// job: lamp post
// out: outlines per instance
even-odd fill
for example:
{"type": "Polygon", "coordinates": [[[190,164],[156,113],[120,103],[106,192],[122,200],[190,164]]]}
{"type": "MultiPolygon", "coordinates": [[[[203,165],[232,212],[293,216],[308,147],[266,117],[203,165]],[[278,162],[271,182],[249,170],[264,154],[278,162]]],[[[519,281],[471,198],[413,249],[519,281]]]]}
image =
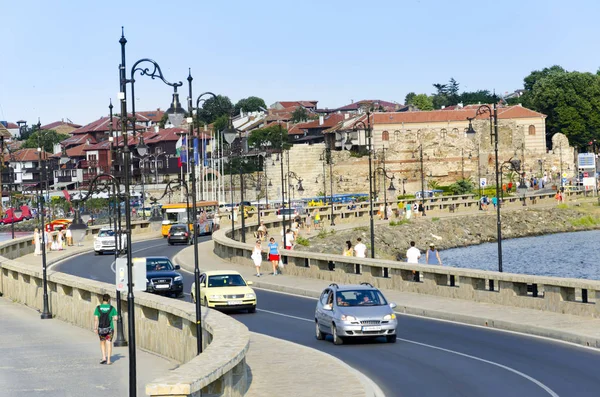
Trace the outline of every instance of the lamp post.
{"type": "MultiPolygon", "coordinates": [[[[329,164],[330,195],[330,210],[331,214],[330,218],[331,218],[330,226],[335,226],[334,217],[333,182],[333,162],[331,154],[331,148],[326,148],[321,155],[320,159],[323,161],[323,169],[324,201],[325,203],[326,188],[325,164],[329,164]]],[[[346,150],[350,150],[352,146],[350,142],[350,147],[346,150]]]]}
{"type": "MultiPolygon", "coordinates": [[[[38,159],[41,167],[40,180],[40,195],[38,199],[38,204],[39,206],[38,211],[40,215],[41,230],[42,236],[42,257],[43,279],[43,309],[41,315],[41,319],[51,319],[52,315],[49,308],[47,285],[47,268],[46,247],[47,243],[46,238],[46,234],[44,220],[44,207],[43,203],[44,201],[42,185],[42,180],[45,179],[45,170],[46,166],[44,157],[42,153],[42,147],[39,145],[37,149],[38,153],[38,159]]],[[[41,124],[38,119],[37,127],[38,135],[41,131],[41,124]]]]}
{"type": "Polygon", "coordinates": [[[498,142],[499,138],[498,131],[498,117],[496,100],[494,100],[493,109],[488,105],[482,105],[477,108],[475,116],[472,118],[468,118],[469,122],[469,126],[467,131],[467,135],[477,134],[472,125],[472,120],[478,116],[487,112],[489,114],[490,130],[490,140],[493,141],[495,154],[496,198],[498,201],[498,205],[496,206],[497,212],[497,233],[498,255],[498,271],[503,272],[502,259],[502,240],[500,203],[499,199],[500,195],[499,168],[498,147],[498,142]]]}
{"type": "MultiPolygon", "coordinates": [[[[286,209],[285,208],[285,189],[284,166],[283,164],[284,160],[283,156],[284,154],[284,139],[282,126],[280,121],[278,121],[278,124],[280,136],[280,147],[281,153],[280,160],[281,182],[281,194],[282,210],[286,209]]],[[[282,216],[283,238],[283,245],[285,249],[286,243],[286,211],[282,211],[282,216]]]]}
{"type": "MultiPolygon", "coordinates": [[[[233,167],[232,169],[233,162],[232,160],[234,151],[233,146],[234,142],[237,138],[238,132],[233,126],[233,121],[230,116],[227,128],[223,132],[223,136],[225,140],[230,146],[230,168],[231,184],[233,184],[233,167]]],[[[241,227],[241,236],[240,241],[245,243],[245,232],[244,199],[244,186],[243,171],[241,165],[241,154],[240,156],[240,164],[238,168],[239,172],[240,182],[240,205],[241,227]]],[[[233,216],[233,187],[231,194],[232,198],[232,238],[234,237],[233,216]]]]}
{"type": "MultiPolygon", "coordinates": [[[[426,216],[425,198],[424,194],[425,190],[424,167],[423,149],[423,145],[421,144],[417,147],[417,151],[418,150],[420,155],[419,159],[420,163],[421,185],[421,203],[423,211],[422,216],[426,216]]],[[[414,157],[414,151],[413,153],[413,159],[414,157]]]]}
{"type": "Polygon", "coordinates": [[[123,143],[125,203],[127,254],[128,289],[127,300],[128,307],[129,371],[129,396],[133,397],[137,395],[136,376],[136,354],[135,331],[135,307],[133,287],[131,236],[130,170],[131,154],[127,129],[128,125],[126,92],[127,84],[131,85],[131,104],[132,114],[131,123],[132,135],[135,139],[136,133],[135,91],[135,73],[139,72],[140,76],[147,76],[153,79],[157,78],[174,89],[171,106],[166,112],[171,123],[176,127],[180,125],[183,120],[185,112],[180,103],[177,88],[183,85],[183,82],[169,83],[164,77],[160,67],[155,61],[145,58],[136,61],[131,68],[130,77],[127,79],[126,66],[126,53],[125,48],[127,41],[124,36],[124,32],[122,27],[122,35],[119,41],[121,49],[120,78],[120,87],[119,98],[121,102],[121,131],[123,143]],[[150,63],[150,67],[144,66],[150,63]]]}
{"type": "Polygon", "coordinates": [[[394,181],[395,177],[393,174],[389,177],[387,170],[383,167],[379,167],[374,171],[381,171],[384,177],[384,180],[389,179],[390,179],[390,184],[389,186],[386,190],[384,185],[384,220],[388,220],[387,211],[388,206],[387,199],[387,192],[389,191],[390,195],[393,195],[396,190],[395,186],[393,184],[393,179],[394,181]]]}
{"type": "Polygon", "coordinates": [[[373,192],[372,169],[372,139],[371,114],[370,110],[367,110],[366,115],[366,123],[361,120],[357,121],[353,126],[353,130],[357,130],[361,129],[365,132],[365,136],[368,140],[368,153],[369,175],[369,204],[370,226],[370,234],[371,254],[371,258],[375,258],[374,237],[374,230],[373,207],[373,192]]]}

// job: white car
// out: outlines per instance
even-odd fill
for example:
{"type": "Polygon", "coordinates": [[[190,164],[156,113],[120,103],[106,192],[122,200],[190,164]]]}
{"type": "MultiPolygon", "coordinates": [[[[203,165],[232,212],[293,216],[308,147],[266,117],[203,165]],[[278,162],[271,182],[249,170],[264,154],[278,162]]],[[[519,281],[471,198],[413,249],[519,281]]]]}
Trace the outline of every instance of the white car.
{"type": "MultiPolygon", "coordinates": [[[[104,254],[104,252],[115,252],[115,233],[113,229],[109,228],[101,228],[98,233],[94,239],[94,247],[95,255],[99,255],[104,254]]],[[[121,249],[126,251],[126,237],[123,233],[120,237],[121,241],[121,249]]]]}

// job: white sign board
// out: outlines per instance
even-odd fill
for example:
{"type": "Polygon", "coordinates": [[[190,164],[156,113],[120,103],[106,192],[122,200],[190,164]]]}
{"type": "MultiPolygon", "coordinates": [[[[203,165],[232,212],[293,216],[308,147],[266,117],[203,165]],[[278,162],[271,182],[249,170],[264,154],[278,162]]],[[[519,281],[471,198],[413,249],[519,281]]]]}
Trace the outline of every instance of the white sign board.
{"type": "MultiPolygon", "coordinates": [[[[132,271],[133,277],[133,291],[146,291],[146,258],[134,258],[133,261],[132,271]]],[[[128,278],[127,267],[127,258],[117,258],[115,266],[116,285],[116,289],[122,292],[127,291],[128,278]]]]}
{"type": "Polygon", "coordinates": [[[483,187],[487,186],[487,179],[485,178],[480,178],[480,186],[483,187]]]}
{"type": "Polygon", "coordinates": [[[583,185],[587,187],[595,187],[595,178],[593,177],[583,177],[583,185]]]}
{"type": "Polygon", "coordinates": [[[594,153],[579,153],[578,156],[578,167],[581,169],[595,169],[596,167],[596,158],[594,153]]]}

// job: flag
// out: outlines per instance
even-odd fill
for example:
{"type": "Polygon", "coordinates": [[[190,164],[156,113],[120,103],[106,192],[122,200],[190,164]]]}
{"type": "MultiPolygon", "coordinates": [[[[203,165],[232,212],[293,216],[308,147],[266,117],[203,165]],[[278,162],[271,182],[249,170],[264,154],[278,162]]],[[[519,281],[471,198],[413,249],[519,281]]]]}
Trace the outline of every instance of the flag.
{"type": "Polygon", "coordinates": [[[180,156],[182,144],[182,137],[180,137],[176,143],[175,149],[176,147],[176,152],[178,160],[178,167],[181,168],[182,166],[182,164],[180,156]]]}
{"type": "Polygon", "coordinates": [[[199,155],[198,148],[199,150],[198,138],[194,138],[193,146],[194,148],[194,160],[196,165],[200,164],[199,163],[199,155]]]}
{"type": "Polygon", "coordinates": [[[62,189],[64,190],[62,191],[64,196],[66,200],[66,201],[70,203],[71,202],[71,198],[70,195],[66,189],[62,189]]]}
{"type": "Polygon", "coordinates": [[[206,156],[207,150],[207,140],[204,139],[203,142],[203,148],[202,152],[203,156],[202,156],[204,160],[204,166],[209,166],[209,163],[207,155],[206,156]]]}
{"type": "Polygon", "coordinates": [[[185,137],[182,137],[182,144],[180,148],[180,156],[179,156],[181,164],[182,163],[187,163],[188,149],[187,140],[187,136],[183,136],[185,137]]]}

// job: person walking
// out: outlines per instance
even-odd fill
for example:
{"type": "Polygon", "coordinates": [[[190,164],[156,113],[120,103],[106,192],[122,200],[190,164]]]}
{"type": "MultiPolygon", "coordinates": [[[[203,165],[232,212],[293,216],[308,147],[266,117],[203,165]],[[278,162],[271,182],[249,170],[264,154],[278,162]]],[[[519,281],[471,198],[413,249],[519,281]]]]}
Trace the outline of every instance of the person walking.
{"type": "Polygon", "coordinates": [[[426,253],[426,262],[427,264],[436,265],[442,265],[442,262],[440,257],[439,252],[435,247],[433,243],[429,244],[429,248],[426,253]]]}
{"type": "Polygon", "coordinates": [[[365,244],[363,243],[361,238],[357,238],[357,243],[354,248],[354,253],[356,257],[362,258],[366,258],[366,254],[367,248],[365,244]]]}
{"type": "Polygon", "coordinates": [[[413,209],[412,207],[413,213],[416,219],[419,215],[419,204],[415,202],[413,205],[413,209]]]}
{"type": "Polygon", "coordinates": [[[271,237],[268,245],[269,255],[269,261],[271,262],[273,270],[273,275],[277,275],[277,270],[280,258],[279,248],[278,245],[273,237],[271,237]]]}
{"type": "Polygon", "coordinates": [[[305,222],[305,227],[308,235],[311,231],[312,221],[313,223],[312,218],[310,211],[307,211],[305,222]]]}
{"type": "Polygon", "coordinates": [[[96,307],[94,314],[94,332],[99,335],[102,358],[100,364],[111,365],[112,345],[114,330],[114,324],[117,320],[118,315],[116,310],[110,303],[110,297],[108,294],[104,294],[102,298],[102,304],[96,307]]]}
{"type": "Polygon", "coordinates": [[[346,241],[346,246],[343,251],[343,256],[353,256],[354,252],[351,241],[347,240],[349,241],[346,241]]]}
{"type": "Polygon", "coordinates": [[[408,221],[411,217],[412,213],[412,207],[410,203],[408,201],[405,206],[405,212],[406,218],[408,221]]]}
{"type": "Polygon", "coordinates": [[[67,228],[65,236],[66,236],[66,244],[67,246],[71,246],[73,245],[72,234],[71,230],[68,228],[67,228]]]}
{"type": "Polygon", "coordinates": [[[413,241],[410,242],[410,247],[407,251],[406,253],[407,263],[413,264],[417,264],[420,262],[418,262],[421,256],[421,253],[419,249],[415,247],[416,243],[413,241]]]}
{"type": "Polygon", "coordinates": [[[292,250],[293,248],[294,243],[295,239],[295,235],[293,231],[289,228],[286,230],[285,241],[285,249],[288,250],[292,250]]]}
{"type": "Polygon", "coordinates": [[[253,249],[251,257],[254,263],[256,270],[256,276],[259,277],[261,276],[260,271],[260,269],[262,261],[262,257],[261,240],[257,240],[256,243],[255,247],[253,249]]]}
{"type": "Polygon", "coordinates": [[[34,255],[38,256],[41,255],[41,235],[38,228],[35,228],[34,234],[33,237],[33,242],[35,247],[34,251],[34,255]]]}
{"type": "Polygon", "coordinates": [[[52,250],[52,239],[48,230],[47,230],[45,231],[44,232],[44,241],[46,245],[46,251],[49,252],[52,250]]]}
{"type": "Polygon", "coordinates": [[[321,216],[320,218],[320,214],[317,209],[315,212],[314,221],[314,226],[315,230],[317,229],[321,229],[320,222],[321,216]]]}

